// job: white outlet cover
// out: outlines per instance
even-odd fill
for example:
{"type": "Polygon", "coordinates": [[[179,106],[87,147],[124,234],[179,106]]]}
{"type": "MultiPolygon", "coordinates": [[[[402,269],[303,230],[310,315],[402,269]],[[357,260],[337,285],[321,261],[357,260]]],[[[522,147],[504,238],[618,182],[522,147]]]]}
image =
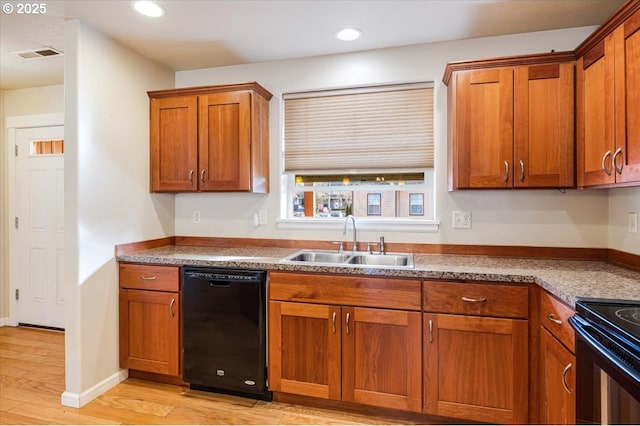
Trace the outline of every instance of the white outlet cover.
{"type": "Polygon", "coordinates": [[[638,233],[638,213],[636,212],[629,212],[628,217],[628,232],[631,233],[638,233]]]}

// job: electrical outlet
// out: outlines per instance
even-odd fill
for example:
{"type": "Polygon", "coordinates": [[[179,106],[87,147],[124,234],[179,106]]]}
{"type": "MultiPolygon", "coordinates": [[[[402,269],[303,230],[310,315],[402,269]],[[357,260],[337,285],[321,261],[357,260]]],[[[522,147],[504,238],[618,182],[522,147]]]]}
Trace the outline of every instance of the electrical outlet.
{"type": "Polygon", "coordinates": [[[201,212],[197,210],[194,210],[193,213],[193,223],[197,224],[201,223],[201,212]]]}
{"type": "Polygon", "coordinates": [[[467,212],[453,211],[453,228],[470,229],[471,227],[471,212],[467,212]]]}
{"type": "Polygon", "coordinates": [[[262,209],[260,210],[259,211],[259,224],[262,225],[266,225],[267,223],[267,210],[262,209]]]}
{"type": "Polygon", "coordinates": [[[628,217],[628,232],[631,233],[638,233],[638,213],[636,212],[629,212],[628,217]]]}
{"type": "Polygon", "coordinates": [[[252,215],[253,225],[254,227],[258,227],[259,225],[259,216],[257,212],[254,212],[252,215]]]}

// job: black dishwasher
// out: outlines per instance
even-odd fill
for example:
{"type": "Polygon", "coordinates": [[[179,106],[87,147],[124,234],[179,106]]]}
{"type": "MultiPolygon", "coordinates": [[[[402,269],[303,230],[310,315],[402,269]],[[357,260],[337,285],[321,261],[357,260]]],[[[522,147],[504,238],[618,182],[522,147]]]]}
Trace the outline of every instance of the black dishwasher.
{"type": "Polygon", "coordinates": [[[241,395],[258,399],[271,400],[271,394],[266,387],[266,271],[199,267],[184,267],[182,274],[182,327],[183,379],[193,389],[241,395]]]}

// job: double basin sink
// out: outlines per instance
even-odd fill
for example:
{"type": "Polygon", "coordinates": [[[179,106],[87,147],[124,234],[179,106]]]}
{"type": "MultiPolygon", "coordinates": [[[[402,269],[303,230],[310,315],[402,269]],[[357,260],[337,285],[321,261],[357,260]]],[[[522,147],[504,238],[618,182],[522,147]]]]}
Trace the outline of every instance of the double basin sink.
{"type": "Polygon", "coordinates": [[[390,253],[380,254],[364,252],[342,252],[318,250],[309,250],[305,249],[288,256],[281,260],[281,263],[329,266],[377,267],[410,268],[414,268],[413,257],[412,253],[390,253]]]}

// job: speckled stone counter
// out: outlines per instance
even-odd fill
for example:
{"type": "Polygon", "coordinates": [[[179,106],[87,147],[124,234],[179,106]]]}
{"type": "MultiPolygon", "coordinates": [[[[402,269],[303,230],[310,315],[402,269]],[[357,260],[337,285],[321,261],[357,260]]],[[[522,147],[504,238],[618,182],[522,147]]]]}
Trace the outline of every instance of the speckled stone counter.
{"type": "Polygon", "coordinates": [[[296,265],[281,263],[281,259],[297,251],[297,249],[267,248],[226,248],[183,246],[167,246],[158,248],[119,255],[116,260],[123,262],[174,265],[183,265],[261,269],[287,271],[404,277],[416,277],[428,279],[459,280],[535,283],[573,307],[577,298],[584,297],[622,299],[640,301],[640,272],[618,267],[603,261],[559,260],[478,256],[414,254],[414,269],[395,269],[379,267],[328,266],[296,265]]]}

